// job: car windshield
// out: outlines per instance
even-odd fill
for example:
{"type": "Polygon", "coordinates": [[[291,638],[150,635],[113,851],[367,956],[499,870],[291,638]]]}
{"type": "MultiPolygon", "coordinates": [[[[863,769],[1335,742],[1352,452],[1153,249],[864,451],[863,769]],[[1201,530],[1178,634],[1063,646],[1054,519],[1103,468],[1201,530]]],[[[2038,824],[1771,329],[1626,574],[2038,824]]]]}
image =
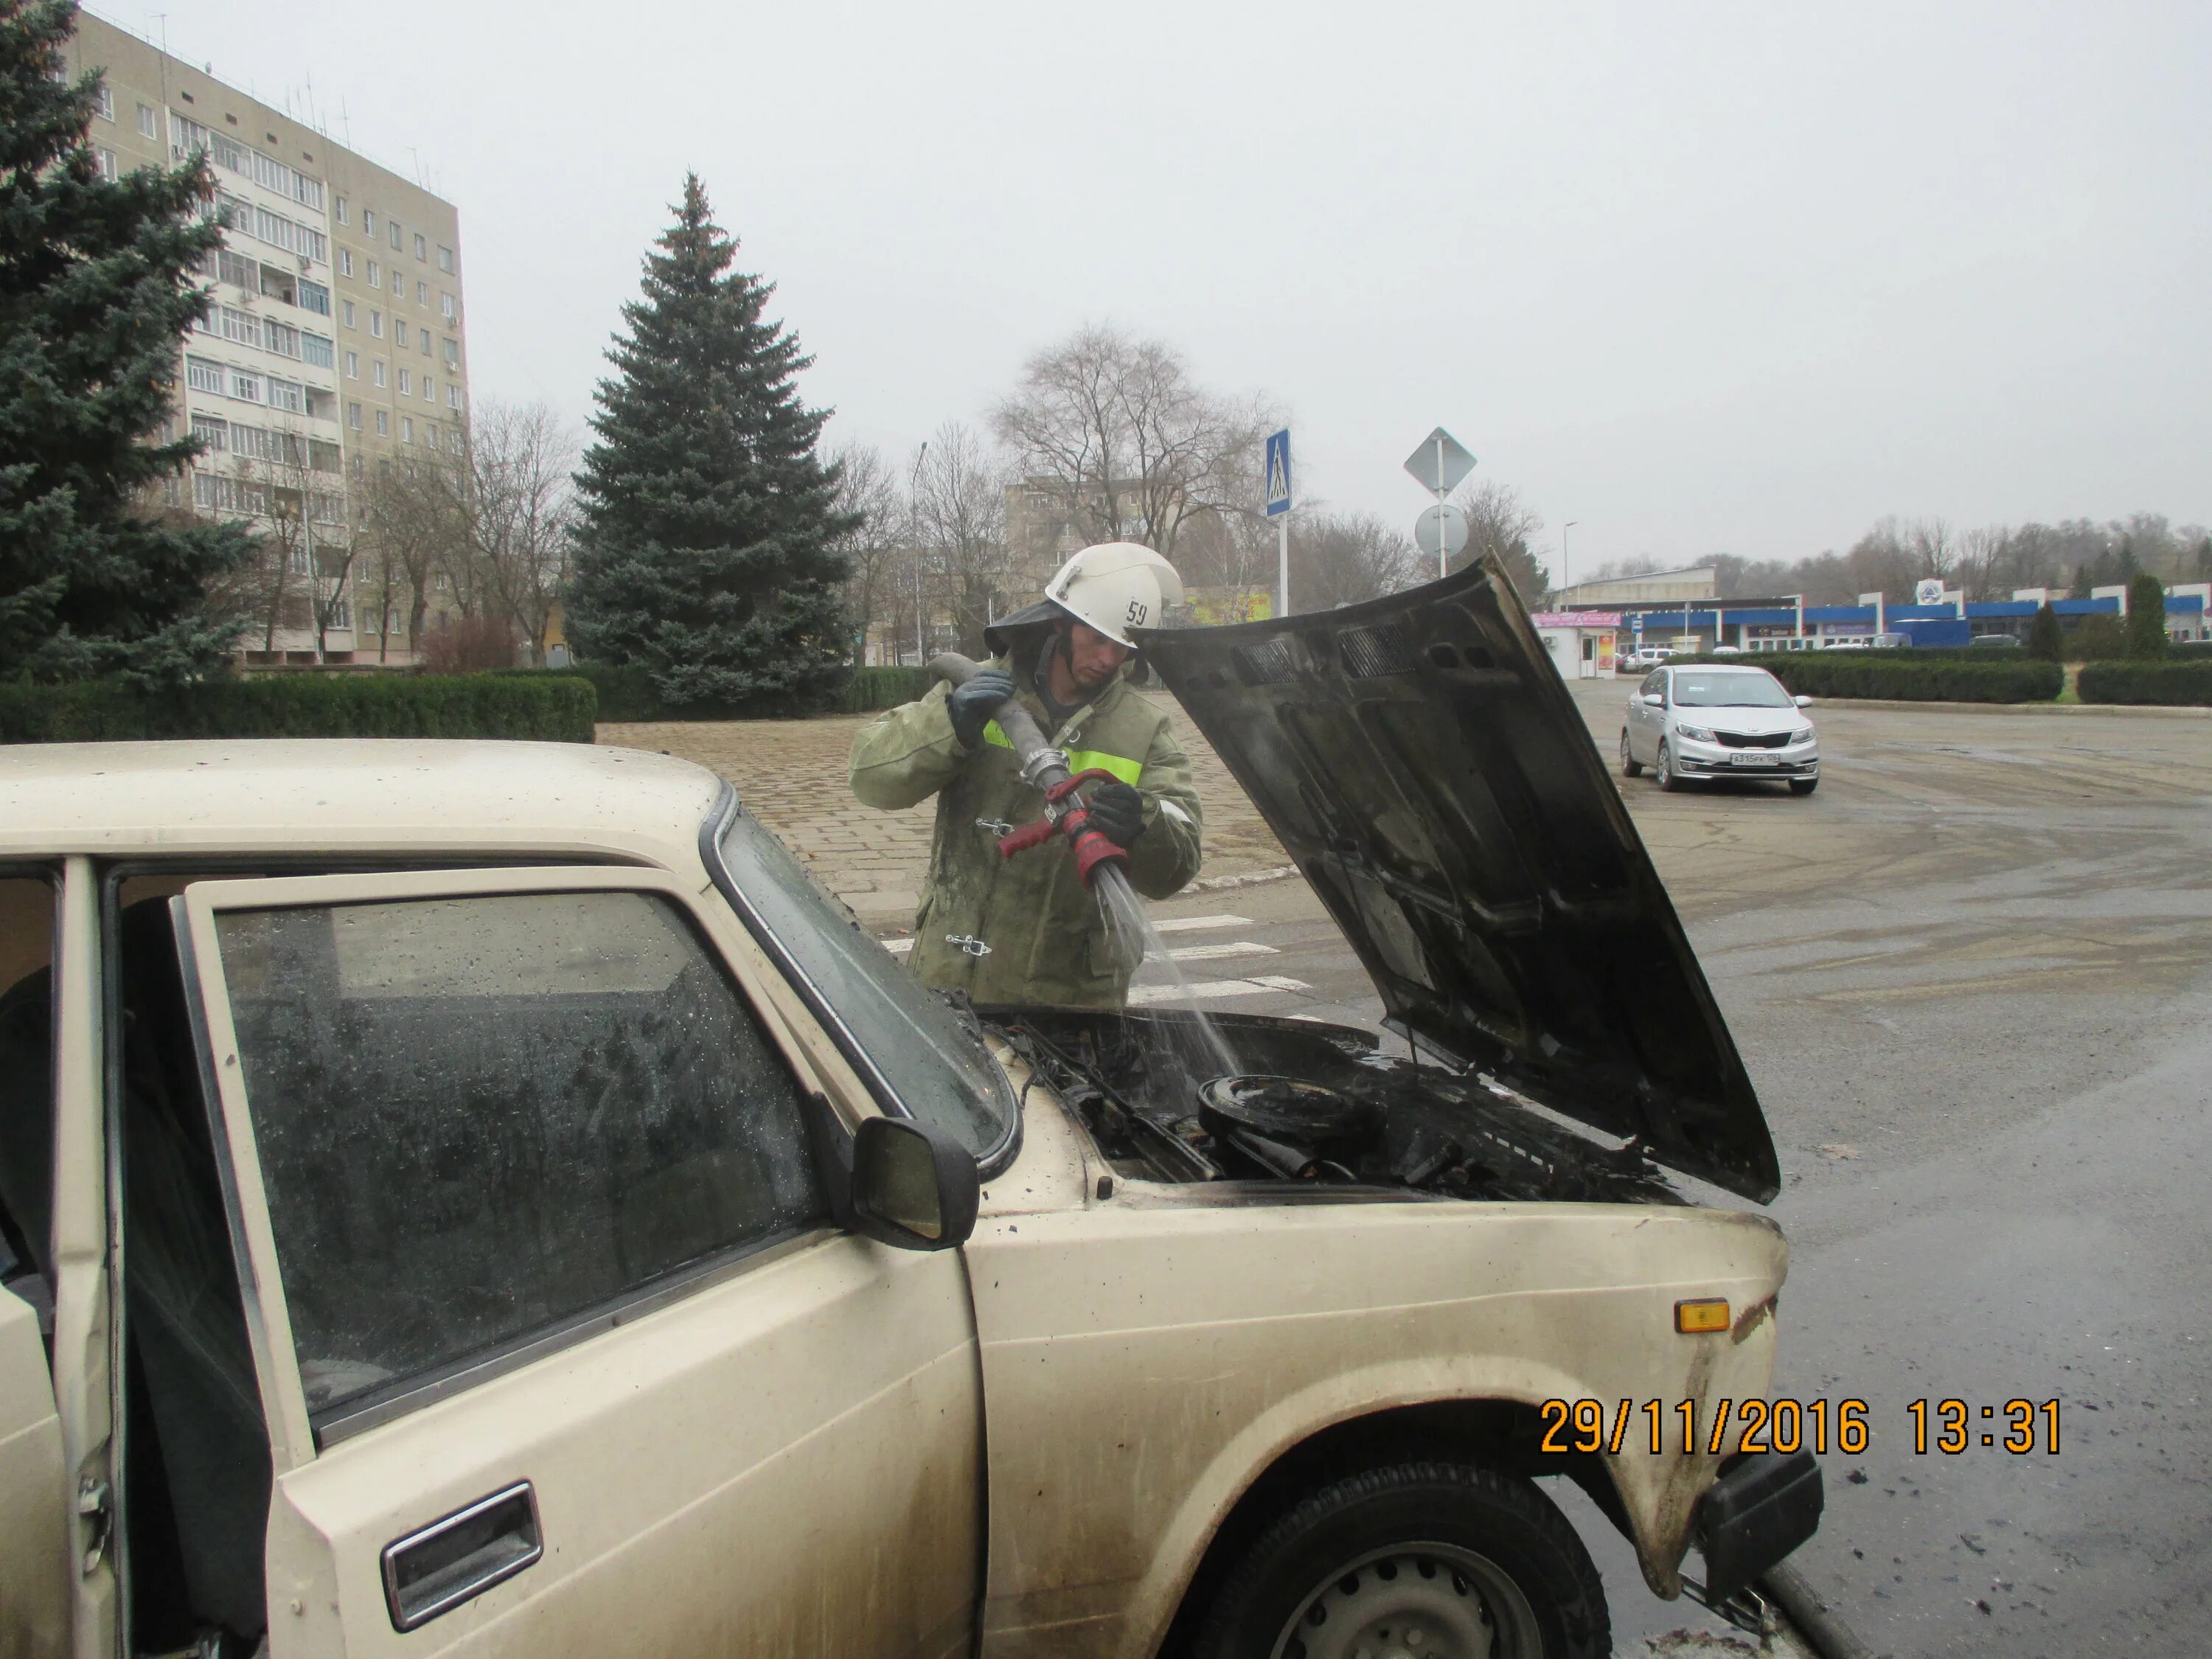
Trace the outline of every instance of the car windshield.
{"type": "Polygon", "coordinates": [[[1777,708],[1794,707],[1793,698],[1771,675],[1764,671],[1739,671],[1723,673],[1676,672],[1673,684],[1674,702],[1680,708],[1738,707],[1777,708]]]}
{"type": "Polygon", "coordinates": [[[888,1111],[902,1111],[947,1132],[981,1160],[1008,1144],[1018,1109],[1003,1074],[985,1049],[981,1025],[923,987],[809,876],[776,838],[742,809],[733,808],[719,842],[726,892],[748,926],[813,1006],[888,1111]]]}

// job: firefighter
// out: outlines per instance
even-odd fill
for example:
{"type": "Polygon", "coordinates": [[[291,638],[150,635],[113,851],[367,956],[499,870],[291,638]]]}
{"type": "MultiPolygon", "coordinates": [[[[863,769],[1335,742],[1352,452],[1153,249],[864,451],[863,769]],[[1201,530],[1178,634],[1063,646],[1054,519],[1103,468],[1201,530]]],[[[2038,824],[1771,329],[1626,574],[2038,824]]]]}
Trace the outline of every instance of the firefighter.
{"type": "Polygon", "coordinates": [[[1098,899],[1083,884],[1064,836],[1006,860],[997,850],[998,839],[1043,812],[1042,793],[1021,781],[1015,754],[993,716],[1010,696],[1027,709],[1053,746],[1067,751],[1070,771],[1106,770],[1113,781],[1085,787],[1091,826],[1127,850],[1129,882],[1146,899],[1164,899],[1188,884],[1200,867],[1201,817],[1190,768],[1161,702],[1134,688],[1143,672],[1133,635],[1182,599],[1182,580],[1164,557],[1133,543],[1091,545],[1071,557],[1047,584],[1045,599],[986,629],[992,659],[961,688],[939,683],[921,699],[886,713],[857,735],[848,772],[855,797],[878,810],[900,811],[936,794],[937,815],[911,965],[927,985],[967,992],[974,1001],[1120,1008],[1134,965],[1109,935],[1098,899]]]}

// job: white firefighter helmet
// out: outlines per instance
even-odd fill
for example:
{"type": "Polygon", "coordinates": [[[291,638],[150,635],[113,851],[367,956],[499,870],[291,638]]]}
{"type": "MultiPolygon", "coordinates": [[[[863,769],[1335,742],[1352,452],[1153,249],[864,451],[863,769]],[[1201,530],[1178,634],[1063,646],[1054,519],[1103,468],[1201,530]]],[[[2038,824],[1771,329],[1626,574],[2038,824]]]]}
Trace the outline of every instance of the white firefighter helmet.
{"type": "Polygon", "coordinates": [[[1180,575],[1164,557],[1150,549],[1132,542],[1111,542],[1088,546],[1070,557],[1046,585],[1044,597],[1066,612],[1118,644],[1134,649],[1133,629],[1161,625],[1167,607],[1182,602],[1183,589],[1180,575]]]}

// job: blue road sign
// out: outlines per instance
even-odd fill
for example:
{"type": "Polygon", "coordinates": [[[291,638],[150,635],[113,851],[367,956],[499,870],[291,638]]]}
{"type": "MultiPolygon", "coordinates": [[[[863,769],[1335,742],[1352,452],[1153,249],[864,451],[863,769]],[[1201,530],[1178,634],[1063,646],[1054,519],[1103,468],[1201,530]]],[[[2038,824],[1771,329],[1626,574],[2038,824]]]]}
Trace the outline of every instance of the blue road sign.
{"type": "Polygon", "coordinates": [[[1289,429],[1284,429],[1270,435],[1266,444],[1266,513],[1270,517],[1279,516],[1291,509],[1292,503],[1289,429]]]}

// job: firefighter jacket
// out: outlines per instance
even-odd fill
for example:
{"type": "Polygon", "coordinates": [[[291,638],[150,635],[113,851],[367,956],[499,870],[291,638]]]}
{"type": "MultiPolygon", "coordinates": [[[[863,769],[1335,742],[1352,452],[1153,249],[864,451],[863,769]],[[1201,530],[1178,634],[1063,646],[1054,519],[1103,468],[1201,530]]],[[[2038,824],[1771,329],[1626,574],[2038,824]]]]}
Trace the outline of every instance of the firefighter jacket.
{"type": "MultiPolygon", "coordinates": [[[[863,804],[884,810],[903,810],[935,793],[938,803],[930,864],[909,963],[927,986],[965,991],[976,1004],[1032,1003],[1083,1007],[1121,1007],[1134,963],[1118,959],[1097,899],[1082,884],[1066,836],[1004,860],[996,848],[1000,837],[1043,812],[1043,792],[1022,781],[1012,747],[994,720],[973,755],[959,747],[947,710],[948,686],[941,682],[920,700],[885,713],[858,734],[850,758],[850,786],[863,804]]],[[[1139,894],[1153,900],[1169,897],[1194,878],[1200,865],[1201,817],[1188,760],[1176,741],[1164,707],[1129,684],[1127,666],[1056,732],[1050,732],[1026,671],[1002,655],[993,662],[1013,673],[1018,697],[1076,772],[1098,768],[1137,787],[1144,798],[1142,828],[1129,848],[1128,877],[1139,894]]]]}

